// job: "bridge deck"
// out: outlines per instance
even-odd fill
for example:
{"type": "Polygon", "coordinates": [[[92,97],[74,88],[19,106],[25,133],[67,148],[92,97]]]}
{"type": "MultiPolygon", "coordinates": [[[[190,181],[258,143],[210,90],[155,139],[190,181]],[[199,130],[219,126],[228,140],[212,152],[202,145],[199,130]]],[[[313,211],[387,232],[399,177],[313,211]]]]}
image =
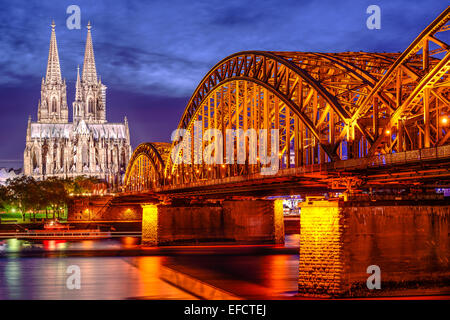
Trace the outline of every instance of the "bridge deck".
{"type": "Polygon", "coordinates": [[[274,175],[251,174],[246,176],[227,177],[222,179],[207,179],[193,183],[162,186],[147,192],[128,192],[123,195],[142,194],[182,196],[235,195],[260,196],[289,194],[302,192],[315,193],[321,193],[329,191],[345,191],[353,181],[358,180],[362,189],[391,186],[399,187],[417,186],[428,187],[450,187],[450,145],[437,147],[389,154],[357,159],[352,159],[280,170],[274,175]]]}

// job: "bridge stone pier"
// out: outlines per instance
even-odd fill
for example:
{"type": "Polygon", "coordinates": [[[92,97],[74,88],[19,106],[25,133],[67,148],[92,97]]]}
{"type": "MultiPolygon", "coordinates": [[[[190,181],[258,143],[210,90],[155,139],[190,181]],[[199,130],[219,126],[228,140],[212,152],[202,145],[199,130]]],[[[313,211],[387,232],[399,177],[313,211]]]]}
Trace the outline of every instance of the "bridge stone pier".
{"type": "Polygon", "coordinates": [[[142,204],[143,211],[142,226],[142,244],[147,245],[172,245],[186,243],[213,242],[258,243],[266,243],[279,244],[284,243],[284,225],[282,200],[225,200],[217,202],[190,203],[186,202],[167,204],[142,204]]]}
{"type": "Polygon", "coordinates": [[[426,203],[406,201],[368,201],[318,200],[305,202],[301,209],[299,275],[298,290],[300,295],[326,297],[370,296],[378,295],[387,296],[396,295],[400,292],[404,295],[412,295],[419,290],[430,293],[450,292],[450,242],[449,238],[450,207],[448,202],[427,200],[426,203]],[[375,265],[380,268],[381,289],[368,289],[367,280],[374,272],[367,273],[367,267],[375,265]]]}

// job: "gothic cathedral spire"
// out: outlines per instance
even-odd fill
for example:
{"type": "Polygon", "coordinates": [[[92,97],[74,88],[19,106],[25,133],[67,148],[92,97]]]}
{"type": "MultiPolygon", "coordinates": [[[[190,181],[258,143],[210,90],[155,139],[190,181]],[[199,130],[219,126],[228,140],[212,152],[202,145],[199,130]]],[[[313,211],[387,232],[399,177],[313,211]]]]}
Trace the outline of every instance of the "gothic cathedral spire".
{"type": "Polygon", "coordinates": [[[65,80],[62,79],[55,30],[55,24],[52,20],[51,29],[52,27],[51,33],[48,60],[45,79],[42,79],[41,88],[41,98],[38,105],[38,121],[42,123],[68,123],[68,111],[66,93],[66,85],[65,80]]]}
{"type": "Polygon", "coordinates": [[[77,75],[76,86],[76,90],[75,101],[82,101],[82,92],[81,83],[80,79],[79,66],[77,66],[77,75]]]}
{"type": "Polygon", "coordinates": [[[56,83],[60,83],[62,79],[59,58],[56,38],[55,31],[55,24],[53,20],[51,26],[52,27],[50,43],[48,59],[45,82],[47,83],[52,82],[56,83]]]}
{"type": "Polygon", "coordinates": [[[87,34],[84,59],[81,78],[77,74],[76,91],[75,100],[73,105],[74,123],[83,120],[89,123],[106,123],[106,86],[102,84],[100,80],[98,80],[95,62],[91,31],[90,21],[87,26],[87,34]]]}
{"type": "Polygon", "coordinates": [[[88,22],[87,29],[88,29],[85,49],[85,53],[83,67],[82,78],[83,82],[97,83],[97,75],[93,48],[91,32],[91,27],[90,22],[88,22]]]}

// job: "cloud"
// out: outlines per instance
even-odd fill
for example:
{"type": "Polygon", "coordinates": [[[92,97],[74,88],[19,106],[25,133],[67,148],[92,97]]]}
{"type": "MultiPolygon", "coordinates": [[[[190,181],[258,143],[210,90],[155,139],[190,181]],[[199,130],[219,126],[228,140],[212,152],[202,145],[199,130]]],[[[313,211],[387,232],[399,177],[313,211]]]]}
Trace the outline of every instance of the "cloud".
{"type": "MultiPolygon", "coordinates": [[[[261,50],[335,51],[370,51],[374,50],[393,51],[402,51],[409,43],[444,7],[439,1],[429,1],[426,10],[405,0],[394,2],[385,0],[379,1],[382,11],[382,30],[370,31],[365,27],[366,9],[371,2],[336,1],[229,1],[210,0],[206,1],[135,1],[131,2],[89,1],[79,1],[83,26],[91,19],[98,72],[106,84],[117,86],[135,92],[181,97],[191,93],[211,66],[226,56],[237,51],[254,49],[261,50]]],[[[57,24],[57,36],[63,73],[63,77],[74,83],[76,75],[76,65],[82,63],[86,30],[69,30],[65,27],[67,1],[52,3],[33,0],[21,6],[14,2],[5,3],[0,16],[0,34],[2,34],[0,62],[0,85],[19,85],[21,77],[41,78],[45,71],[50,30],[49,23],[54,18],[57,24]]]]}

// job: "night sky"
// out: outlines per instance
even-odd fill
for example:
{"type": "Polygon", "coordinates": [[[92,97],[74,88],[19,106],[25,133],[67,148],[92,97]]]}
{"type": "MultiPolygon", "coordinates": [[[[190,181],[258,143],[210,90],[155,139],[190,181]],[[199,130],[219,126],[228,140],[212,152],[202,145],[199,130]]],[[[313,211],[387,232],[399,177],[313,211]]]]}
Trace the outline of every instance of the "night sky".
{"type": "Polygon", "coordinates": [[[235,52],[246,50],[309,51],[331,52],[350,51],[402,52],[420,32],[445,9],[448,3],[442,0],[416,1],[335,1],[318,0],[228,1],[224,0],[190,1],[79,1],[8,1],[0,0],[0,112],[1,116],[0,135],[0,166],[21,167],[25,140],[28,114],[36,121],[41,79],[45,75],[52,19],[56,22],[56,33],[63,78],[67,79],[67,94],[70,116],[75,93],[76,68],[83,63],[87,21],[91,21],[97,71],[107,88],[107,117],[109,122],[123,121],[125,115],[129,119],[133,149],[141,142],[169,141],[171,132],[175,129],[187,102],[201,79],[218,61],[235,52]],[[381,7],[381,30],[369,30],[366,26],[366,7],[374,3],[381,7]],[[69,30],[66,26],[67,6],[77,4],[81,10],[81,30],[69,30]]]}

